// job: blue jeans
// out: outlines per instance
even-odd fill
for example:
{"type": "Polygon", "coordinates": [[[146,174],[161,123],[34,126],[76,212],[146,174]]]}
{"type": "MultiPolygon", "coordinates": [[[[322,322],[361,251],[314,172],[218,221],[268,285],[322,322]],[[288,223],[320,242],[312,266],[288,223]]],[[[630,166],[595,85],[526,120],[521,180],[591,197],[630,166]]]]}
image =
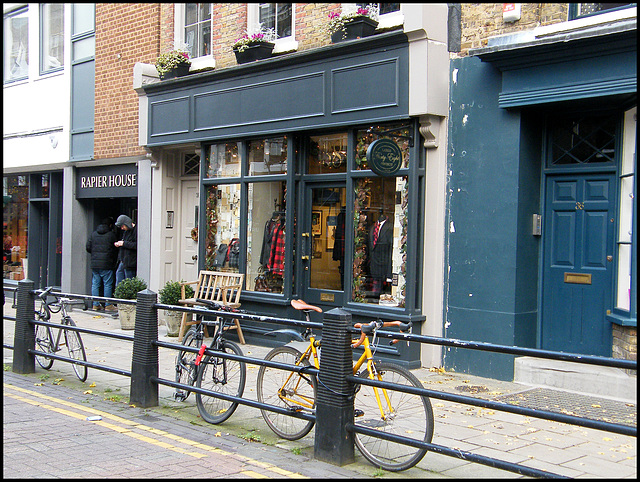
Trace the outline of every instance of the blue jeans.
{"type": "MultiPolygon", "coordinates": [[[[92,269],[92,296],[100,296],[100,290],[101,286],[104,286],[104,292],[103,296],[109,298],[113,297],[114,283],[114,275],[113,270],[105,269],[92,269]]],[[[92,306],[96,307],[100,305],[99,301],[94,301],[92,306]]]]}
{"type": "Polygon", "coordinates": [[[127,278],[132,278],[136,276],[136,269],[125,269],[122,262],[119,262],[116,272],[115,287],[123,280],[127,278]]]}

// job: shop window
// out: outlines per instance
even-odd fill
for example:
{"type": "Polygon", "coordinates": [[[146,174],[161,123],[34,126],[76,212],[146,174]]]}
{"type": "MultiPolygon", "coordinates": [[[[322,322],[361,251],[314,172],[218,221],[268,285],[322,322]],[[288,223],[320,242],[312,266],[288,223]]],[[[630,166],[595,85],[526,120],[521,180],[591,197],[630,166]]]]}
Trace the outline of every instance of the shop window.
{"type": "Polygon", "coordinates": [[[41,44],[40,67],[41,73],[46,73],[62,69],[64,61],[64,4],[42,4],[41,11],[41,44]]]}
{"type": "Polygon", "coordinates": [[[29,54],[29,36],[28,7],[11,12],[4,16],[4,20],[3,31],[4,39],[3,43],[4,47],[4,82],[28,78],[29,54]]]}
{"type": "Polygon", "coordinates": [[[352,300],[357,302],[372,303],[388,306],[405,306],[406,290],[406,249],[408,210],[408,188],[407,177],[367,177],[354,180],[355,197],[354,206],[354,232],[353,285],[352,300]]]}
{"type": "Polygon", "coordinates": [[[191,58],[201,57],[211,55],[211,13],[212,3],[187,3],[185,6],[184,29],[184,41],[188,52],[191,58]]]}
{"type": "Polygon", "coordinates": [[[240,222],[242,218],[240,214],[240,197],[241,189],[240,184],[207,185],[206,192],[206,216],[205,221],[206,227],[205,250],[205,269],[209,270],[239,272],[239,244],[240,222]]]}
{"type": "Polygon", "coordinates": [[[307,169],[309,174],[345,173],[347,169],[347,141],[348,137],[346,133],[335,134],[319,136],[314,136],[310,138],[310,144],[309,155],[307,159],[307,169]]]}
{"type": "Polygon", "coordinates": [[[14,280],[21,280],[25,278],[27,270],[28,213],[29,195],[28,176],[4,176],[3,182],[3,279],[14,280]]]}
{"type": "Polygon", "coordinates": [[[287,172],[287,136],[274,138],[265,139],[249,142],[249,175],[284,174],[287,172]]]}
{"type": "Polygon", "coordinates": [[[410,160],[410,144],[409,140],[410,134],[410,127],[402,124],[394,124],[381,126],[377,125],[357,132],[355,160],[357,170],[369,169],[368,163],[366,157],[367,150],[370,144],[375,140],[381,138],[388,138],[392,139],[397,143],[401,150],[403,158],[401,168],[409,168],[410,160]]]}
{"type": "Polygon", "coordinates": [[[247,251],[246,290],[277,293],[283,293],[283,283],[285,271],[285,236],[286,232],[285,205],[286,181],[276,181],[274,182],[257,182],[248,184],[248,208],[247,251]]]}
{"type": "Polygon", "coordinates": [[[228,143],[224,144],[215,144],[205,149],[205,178],[235,177],[240,176],[241,156],[239,148],[240,143],[228,143]]]}

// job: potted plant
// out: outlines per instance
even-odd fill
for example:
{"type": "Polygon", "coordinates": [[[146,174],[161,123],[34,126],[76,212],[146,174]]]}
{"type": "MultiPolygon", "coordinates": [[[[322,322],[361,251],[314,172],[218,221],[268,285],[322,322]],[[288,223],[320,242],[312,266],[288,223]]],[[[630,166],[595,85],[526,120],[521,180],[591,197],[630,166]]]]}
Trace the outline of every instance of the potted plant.
{"type": "MultiPolygon", "coordinates": [[[[179,301],[182,297],[181,289],[184,281],[170,281],[172,280],[166,282],[164,286],[159,292],[159,302],[162,304],[180,306],[179,301]]],[[[183,312],[171,310],[164,310],[165,323],[167,327],[167,336],[172,337],[178,336],[183,312]]],[[[185,285],[185,298],[192,298],[195,293],[191,285],[185,285]]]]}
{"type": "MultiPolygon", "coordinates": [[[[123,279],[116,287],[113,294],[114,298],[127,300],[128,299],[135,300],[137,297],[137,293],[146,289],[147,285],[144,279],[137,277],[123,279]]],[[[130,330],[135,328],[135,318],[136,306],[133,305],[118,303],[118,311],[121,327],[124,330],[130,330]]]]}
{"type": "Polygon", "coordinates": [[[332,43],[361,38],[372,35],[375,31],[378,25],[378,10],[376,6],[372,5],[368,5],[365,7],[358,7],[355,11],[338,14],[332,11],[329,15],[329,22],[327,26],[327,30],[331,36],[332,43]]]}
{"type": "Polygon", "coordinates": [[[155,66],[161,80],[184,76],[188,74],[191,64],[188,53],[185,50],[177,49],[159,55],[155,62],[155,66]]]}
{"type": "Polygon", "coordinates": [[[237,63],[241,64],[257,60],[261,60],[271,57],[275,44],[276,35],[274,29],[266,29],[261,26],[253,33],[246,33],[235,41],[232,47],[236,57],[237,63]]]}

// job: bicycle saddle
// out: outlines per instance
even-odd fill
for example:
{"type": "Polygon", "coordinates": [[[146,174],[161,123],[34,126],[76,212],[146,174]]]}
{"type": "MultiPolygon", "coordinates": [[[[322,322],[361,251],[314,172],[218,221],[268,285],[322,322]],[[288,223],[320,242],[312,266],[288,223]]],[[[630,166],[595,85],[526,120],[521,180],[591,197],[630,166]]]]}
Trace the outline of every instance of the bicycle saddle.
{"type": "Polygon", "coordinates": [[[303,300],[299,299],[297,300],[291,300],[291,304],[295,309],[304,311],[308,311],[312,310],[317,312],[322,313],[323,310],[319,307],[308,304],[303,300]]]}

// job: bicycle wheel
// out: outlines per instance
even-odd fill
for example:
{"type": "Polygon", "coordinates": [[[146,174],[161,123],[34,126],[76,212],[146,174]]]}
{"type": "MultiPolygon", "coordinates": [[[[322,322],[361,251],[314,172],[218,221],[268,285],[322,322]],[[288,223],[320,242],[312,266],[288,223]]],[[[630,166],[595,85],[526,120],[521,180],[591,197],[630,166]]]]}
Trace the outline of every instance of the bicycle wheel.
{"type": "MultiPolygon", "coordinates": [[[[362,414],[354,419],[356,424],[390,434],[412,438],[429,443],[432,439],[434,427],[433,411],[428,397],[410,394],[393,390],[385,390],[392,405],[390,410],[381,389],[377,389],[380,396],[380,401],[384,409],[384,418],[381,414],[373,386],[359,385],[355,400],[355,409],[362,414]]],[[[375,466],[390,471],[402,471],[414,466],[423,458],[427,450],[385,440],[376,437],[355,433],[355,444],[364,457],[375,466]]],[[[392,383],[423,388],[419,380],[409,371],[399,366],[387,363],[376,363],[379,379],[392,383]]],[[[368,378],[368,373],[365,369],[359,376],[368,378]]]]}
{"type": "MultiPolygon", "coordinates": [[[[315,412],[316,384],[315,376],[308,374],[303,374],[276,368],[261,366],[257,378],[257,396],[259,402],[268,404],[287,409],[292,412],[315,412]]],[[[313,427],[315,422],[268,410],[261,409],[264,420],[274,433],[287,440],[297,440],[308,434],[313,427]]],[[[302,353],[293,347],[283,345],[272,350],[266,355],[265,360],[294,365],[310,366],[308,359],[300,360],[302,353]]]]}
{"type": "MultiPolygon", "coordinates": [[[[42,325],[36,325],[35,336],[35,348],[40,351],[47,353],[53,353],[53,337],[50,328],[42,325]]],[[[35,355],[35,359],[42,368],[47,370],[52,367],[54,360],[51,358],[39,355],[35,355]]]]}
{"type": "MultiPolygon", "coordinates": [[[[197,367],[192,363],[198,354],[187,351],[179,351],[176,358],[176,362],[175,366],[176,372],[175,378],[176,382],[191,385],[195,385],[197,372],[197,367]]],[[[192,327],[188,330],[183,339],[182,345],[192,347],[200,347],[202,341],[197,339],[196,333],[196,329],[192,327]]],[[[178,400],[183,401],[187,399],[191,391],[177,388],[174,397],[178,400]]]]}
{"type": "MultiPolygon", "coordinates": [[[[70,358],[83,361],[86,361],[86,352],[79,332],[68,330],[64,330],[65,339],[69,355],[70,358]]],[[[74,363],[71,364],[78,378],[83,382],[87,379],[88,370],[86,366],[74,363]]],[[[66,322],[71,326],[76,327],[75,323],[71,318],[67,318],[66,322]]]]}
{"type": "MultiPolygon", "coordinates": [[[[246,366],[244,362],[208,355],[200,363],[197,376],[197,387],[222,394],[241,397],[244,390],[246,378],[246,366]]],[[[239,403],[196,393],[196,403],[201,417],[209,423],[216,424],[223,422],[229,418],[237,408],[239,403]]],[[[243,354],[239,346],[232,342],[223,340],[221,351],[242,356],[243,354]]]]}

